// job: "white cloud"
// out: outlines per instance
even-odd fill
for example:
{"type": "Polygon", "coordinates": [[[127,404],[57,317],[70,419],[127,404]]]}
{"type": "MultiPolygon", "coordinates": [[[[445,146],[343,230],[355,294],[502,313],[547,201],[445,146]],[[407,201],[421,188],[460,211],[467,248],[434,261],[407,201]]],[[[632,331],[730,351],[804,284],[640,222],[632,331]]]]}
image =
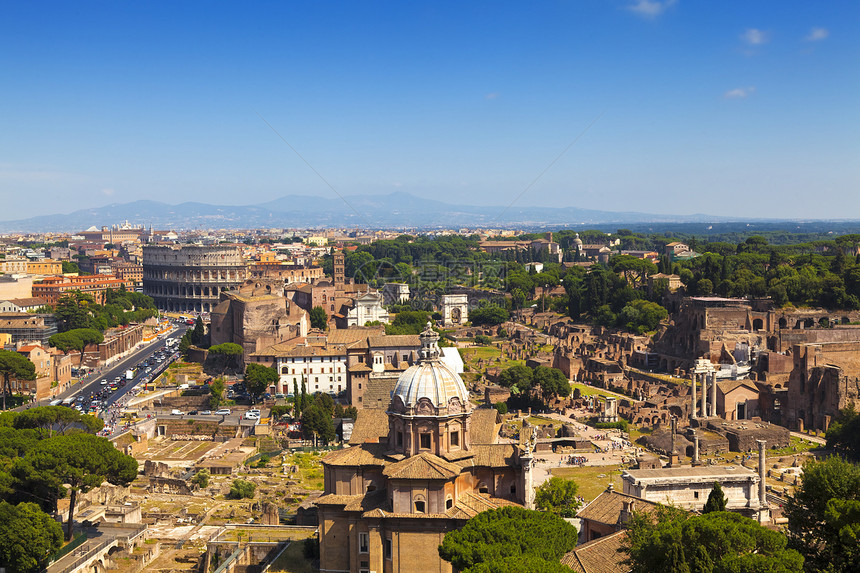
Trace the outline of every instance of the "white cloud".
{"type": "Polygon", "coordinates": [[[115,192],[115,190],[111,188],[105,188],[101,190],[102,193],[107,196],[112,196],[115,192]]]}
{"type": "Polygon", "coordinates": [[[817,27],[813,27],[810,32],[806,37],[805,40],[810,42],[821,41],[825,39],[829,36],[829,31],[825,28],[817,27]]]}
{"type": "Polygon", "coordinates": [[[748,44],[754,46],[765,44],[769,41],[769,35],[767,32],[753,28],[749,28],[741,35],[741,39],[748,44]]]}
{"type": "Polygon", "coordinates": [[[641,16],[649,18],[654,18],[660,15],[668,8],[677,3],[677,0],[635,0],[634,4],[627,6],[629,10],[641,16]]]}
{"type": "Polygon", "coordinates": [[[736,88],[728,91],[724,94],[724,98],[729,99],[742,99],[747,97],[753,94],[756,90],[755,86],[736,88]]]}

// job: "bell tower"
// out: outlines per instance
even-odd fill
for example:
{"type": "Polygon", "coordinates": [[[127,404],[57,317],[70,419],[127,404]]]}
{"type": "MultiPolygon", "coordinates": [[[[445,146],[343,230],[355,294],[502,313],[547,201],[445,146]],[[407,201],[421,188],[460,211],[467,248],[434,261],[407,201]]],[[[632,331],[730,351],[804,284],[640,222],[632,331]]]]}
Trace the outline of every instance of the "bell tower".
{"type": "Polygon", "coordinates": [[[342,290],[345,283],[345,257],[343,251],[336,251],[333,256],[333,278],[336,291],[337,290],[342,290]]]}

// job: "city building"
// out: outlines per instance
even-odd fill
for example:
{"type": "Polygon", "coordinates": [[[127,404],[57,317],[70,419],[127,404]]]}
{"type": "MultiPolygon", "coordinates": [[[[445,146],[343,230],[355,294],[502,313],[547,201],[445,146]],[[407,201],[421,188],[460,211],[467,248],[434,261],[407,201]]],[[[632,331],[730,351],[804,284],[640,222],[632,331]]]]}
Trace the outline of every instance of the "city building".
{"type": "Polygon", "coordinates": [[[405,283],[385,283],[382,290],[383,299],[385,305],[398,304],[403,304],[408,303],[410,296],[410,292],[409,285],[405,283]]]}
{"type": "Polygon", "coordinates": [[[7,313],[30,312],[34,311],[46,305],[47,301],[45,299],[36,297],[30,297],[26,298],[21,298],[5,300],[0,299],[0,313],[7,313]]]}
{"type": "Polygon", "coordinates": [[[241,345],[245,350],[245,356],[248,360],[252,353],[293,338],[307,336],[310,324],[308,313],[284,296],[283,283],[280,279],[257,279],[247,281],[235,290],[220,292],[220,302],[211,310],[210,339],[212,345],[229,342],[241,345]]]}
{"type": "Polygon", "coordinates": [[[49,338],[58,332],[58,325],[56,317],[52,314],[18,313],[0,313],[0,333],[10,334],[12,344],[19,342],[38,342],[43,346],[47,347],[49,338]]]}
{"type": "Polygon", "coordinates": [[[0,275],[0,300],[20,299],[32,297],[33,278],[31,275],[14,273],[10,274],[0,275]]]}
{"type": "Polygon", "coordinates": [[[380,293],[373,291],[368,291],[355,297],[352,301],[352,303],[347,305],[346,312],[345,323],[346,327],[355,326],[363,326],[368,323],[377,322],[384,324],[389,323],[389,315],[383,306],[383,298],[380,293]]]}
{"type": "Polygon", "coordinates": [[[247,269],[240,250],[235,246],[215,246],[181,245],[162,246],[146,245],[143,249],[143,293],[153,298],[157,307],[162,310],[186,312],[210,312],[220,301],[220,293],[240,286],[246,279],[247,269]]]}
{"type": "Polygon", "coordinates": [[[364,571],[395,572],[433,571],[452,572],[452,565],[439,558],[437,548],[444,534],[460,527],[480,512],[508,505],[531,505],[531,447],[493,443],[495,419],[477,415],[461,378],[445,366],[439,358],[438,337],[429,327],[421,335],[421,355],[418,362],[400,375],[386,411],[371,409],[360,414],[352,433],[353,446],[327,455],[324,459],[324,494],[318,500],[321,570],[360,573],[364,571]]]}
{"type": "Polygon", "coordinates": [[[83,293],[92,295],[97,304],[103,304],[106,290],[126,288],[130,290],[134,287],[133,283],[122,280],[112,275],[88,275],[84,276],[68,276],[48,277],[40,282],[34,284],[32,290],[34,296],[46,300],[49,305],[56,305],[62,297],[73,291],[79,291],[83,293]]]}

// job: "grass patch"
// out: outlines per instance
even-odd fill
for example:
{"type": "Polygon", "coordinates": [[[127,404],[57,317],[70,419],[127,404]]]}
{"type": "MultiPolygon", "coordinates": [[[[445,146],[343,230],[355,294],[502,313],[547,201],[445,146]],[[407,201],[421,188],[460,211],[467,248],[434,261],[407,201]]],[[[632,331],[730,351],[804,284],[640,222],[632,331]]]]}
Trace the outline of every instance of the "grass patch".
{"type": "Polygon", "coordinates": [[[781,448],[767,450],[767,456],[782,456],[805,452],[822,447],[821,445],[815,443],[811,443],[795,436],[791,436],[789,445],[785,447],[781,448]]]}
{"type": "Polygon", "coordinates": [[[621,466],[617,465],[610,466],[561,467],[550,469],[551,475],[568,479],[572,479],[579,485],[579,494],[587,501],[591,501],[606,489],[610,481],[616,491],[622,491],[622,482],[620,476],[621,466]]]}
{"type": "Polygon", "coordinates": [[[618,397],[613,394],[609,393],[602,389],[597,388],[587,385],[579,383],[571,383],[572,390],[579,389],[581,396],[591,396],[614,397],[618,397]]]}

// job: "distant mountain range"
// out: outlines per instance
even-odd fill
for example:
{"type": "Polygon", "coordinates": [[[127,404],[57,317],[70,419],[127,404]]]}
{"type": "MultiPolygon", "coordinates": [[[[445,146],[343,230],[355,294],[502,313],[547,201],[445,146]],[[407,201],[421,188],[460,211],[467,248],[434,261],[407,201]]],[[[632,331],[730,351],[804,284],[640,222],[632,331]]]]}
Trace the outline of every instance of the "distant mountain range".
{"type": "Polygon", "coordinates": [[[0,232],[69,232],[80,231],[93,226],[112,225],[126,220],[135,224],[153,225],[156,229],[219,229],[343,227],[360,228],[502,227],[515,225],[521,227],[659,223],[712,223],[752,219],[729,218],[699,214],[687,216],[583,209],[575,207],[483,206],[456,205],[399,192],[386,195],[356,195],[333,199],[299,195],[290,195],[260,205],[231,206],[189,202],[174,205],[146,200],[81,210],[68,214],[46,215],[11,221],[0,221],[0,232]]]}

